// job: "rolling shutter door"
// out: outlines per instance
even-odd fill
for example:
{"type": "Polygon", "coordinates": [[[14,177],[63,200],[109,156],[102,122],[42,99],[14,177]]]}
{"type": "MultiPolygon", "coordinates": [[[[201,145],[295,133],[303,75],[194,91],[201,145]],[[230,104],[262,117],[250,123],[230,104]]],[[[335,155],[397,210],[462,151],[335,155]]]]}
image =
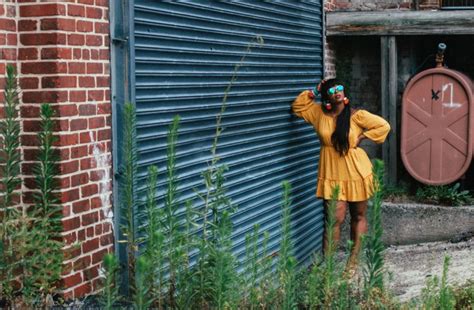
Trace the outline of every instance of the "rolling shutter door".
{"type": "MultiPolygon", "coordinates": [[[[319,143],[313,129],[291,114],[290,104],[300,91],[311,86],[322,77],[322,10],[321,1],[154,1],[135,0],[131,9],[131,73],[130,77],[132,100],[136,104],[139,157],[138,198],[146,197],[146,173],[148,165],[157,165],[161,173],[160,188],[165,189],[166,133],[173,117],[178,113],[181,118],[177,151],[180,198],[182,202],[194,196],[194,189],[203,190],[202,173],[206,168],[215,131],[216,117],[221,108],[224,93],[242,56],[246,55],[227,98],[227,108],[223,117],[224,130],[219,141],[218,154],[230,170],[225,174],[227,193],[239,209],[232,217],[234,225],[234,254],[242,259],[245,249],[245,235],[253,230],[253,224],[260,223],[262,231],[267,230],[270,234],[269,250],[276,253],[279,247],[282,192],[281,181],[288,180],[292,186],[292,234],[297,258],[302,262],[307,261],[313,252],[321,247],[323,224],[322,204],[315,197],[319,143]],[[263,38],[263,45],[255,44],[256,38],[263,38]]],[[[202,207],[195,199],[194,208],[202,207]]]]}

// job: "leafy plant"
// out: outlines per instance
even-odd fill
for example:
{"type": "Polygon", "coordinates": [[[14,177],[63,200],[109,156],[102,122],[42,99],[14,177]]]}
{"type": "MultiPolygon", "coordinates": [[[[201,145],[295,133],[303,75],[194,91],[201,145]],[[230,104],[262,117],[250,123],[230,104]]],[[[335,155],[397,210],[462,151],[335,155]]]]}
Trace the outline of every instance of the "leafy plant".
{"type": "Polygon", "coordinates": [[[13,283],[15,278],[15,271],[18,267],[18,246],[23,243],[21,240],[23,236],[20,232],[21,218],[21,212],[15,205],[18,201],[19,195],[17,191],[21,186],[23,180],[20,176],[21,152],[19,148],[20,144],[20,123],[18,119],[19,99],[16,71],[13,66],[8,65],[6,74],[4,95],[5,99],[4,110],[4,117],[0,123],[0,188],[1,192],[0,197],[0,215],[1,219],[0,234],[0,299],[12,300],[15,290],[13,283]]]}
{"type": "Polygon", "coordinates": [[[134,294],[134,305],[137,310],[143,310],[148,309],[151,305],[153,300],[150,295],[150,276],[149,271],[151,267],[151,263],[146,256],[139,256],[136,261],[136,270],[134,294]]]}
{"type": "Polygon", "coordinates": [[[436,309],[443,310],[454,309],[456,305],[456,298],[452,288],[448,285],[447,280],[447,273],[448,273],[450,257],[446,255],[444,258],[441,283],[436,275],[427,281],[426,286],[422,291],[422,297],[421,301],[423,309],[436,309]]]}
{"type": "Polygon", "coordinates": [[[147,224],[145,230],[145,239],[146,243],[143,255],[147,261],[152,262],[151,266],[148,271],[149,273],[149,291],[155,307],[162,310],[163,302],[162,290],[163,280],[163,269],[164,241],[164,235],[162,229],[161,222],[163,214],[162,210],[158,208],[156,201],[157,183],[158,170],[156,166],[150,166],[148,169],[147,190],[146,201],[146,212],[147,224]]]}
{"type": "Polygon", "coordinates": [[[279,262],[278,270],[280,278],[280,282],[282,294],[282,309],[294,309],[296,306],[296,267],[297,261],[293,254],[293,246],[291,240],[291,220],[290,207],[291,203],[290,196],[291,186],[289,182],[285,181],[282,183],[283,191],[282,218],[281,221],[281,236],[279,262]]]}
{"type": "Polygon", "coordinates": [[[105,310],[115,309],[117,303],[119,299],[119,295],[117,279],[117,274],[119,270],[119,264],[118,259],[111,253],[104,255],[103,260],[104,279],[102,299],[101,297],[100,301],[101,305],[105,310]]]}
{"type": "Polygon", "coordinates": [[[138,248],[138,242],[136,239],[136,227],[134,209],[136,202],[135,191],[137,170],[136,119],[135,108],[133,104],[127,103],[124,107],[124,142],[123,151],[124,157],[123,174],[123,178],[120,183],[122,196],[120,209],[122,222],[120,226],[122,235],[125,239],[118,241],[126,244],[127,267],[126,270],[127,280],[132,286],[132,291],[135,283],[135,271],[136,259],[138,248]]]}
{"type": "Polygon", "coordinates": [[[61,276],[63,257],[63,244],[61,235],[62,229],[62,208],[59,204],[59,200],[57,195],[58,185],[55,178],[57,175],[58,157],[55,152],[53,145],[57,138],[53,134],[53,116],[54,112],[51,106],[47,104],[42,104],[40,111],[41,120],[40,124],[41,130],[38,134],[39,145],[38,160],[33,169],[37,190],[34,194],[34,206],[28,208],[27,212],[30,222],[29,240],[24,257],[25,261],[23,268],[23,295],[28,303],[32,305],[43,305],[58,289],[56,285],[61,276]]]}
{"type": "Polygon", "coordinates": [[[375,160],[373,169],[374,179],[373,183],[374,187],[374,193],[372,199],[372,205],[370,209],[369,220],[369,232],[365,239],[365,256],[366,256],[364,272],[364,287],[367,297],[369,296],[372,290],[377,289],[383,292],[384,290],[384,253],[384,246],[382,240],[383,229],[381,219],[382,198],[384,185],[383,180],[384,170],[384,166],[383,162],[379,160],[375,160]]]}
{"type": "Polygon", "coordinates": [[[452,186],[445,185],[441,186],[425,186],[417,190],[416,194],[416,198],[421,201],[428,203],[450,205],[455,205],[457,206],[470,203],[474,200],[473,199],[468,190],[460,191],[460,183],[457,183],[452,186]]]}

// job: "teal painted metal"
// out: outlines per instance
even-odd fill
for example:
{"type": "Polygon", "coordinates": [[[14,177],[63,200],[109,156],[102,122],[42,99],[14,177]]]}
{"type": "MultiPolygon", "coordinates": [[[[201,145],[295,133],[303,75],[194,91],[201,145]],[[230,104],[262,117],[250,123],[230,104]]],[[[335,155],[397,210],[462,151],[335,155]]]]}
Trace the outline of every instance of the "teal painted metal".
{"type": "MultiPolygon", "coordinates": [[[[245,249],[245,235],[253,230],[253,224],[260,223],[261,229],[270,231],[269,251],[277,252],[279,247],[282,192],[281,181],[288,180],[292,185],[292,229],[297,258],[303,263],[308,261],[314,251],[320,250],[323,225],[323,214],[321,202],[316,200],[315,194],[319,143],[313,130],[291,114],[290,107],[292,101],[301,90],[312,87],[322,76],[323,34],[322,1],[134,1],[133,6],[130,45],[134,71],[128,79],[134,92],[132,99],[137,108],[139,157],[138,197],[145,197],[146,168],[150,165],[157,165],[163,174],[159,183],[161,190],[165,188],[166,133],[173,116],[179,114],[181,119],[177,152],[180,197],[183,202],[195,195],[194,189],[203,189],[201,174],[206,168],[215,131],[216,116],[221,107],[224,93],[242,56],[246,56],[227,99],[227,109],[223,118],[224,130],[220,139],[218,150],[221,161],[229,167],[226,177],[227,192],[239,209],[234,216],[234,253],[242,260],[245,249]],[[261,46],[252,46],[247,55],[247,48],[259,36],[265,41],[261,46]]],[[[195,208],[201,207],[196,199],[195,208]]]]}

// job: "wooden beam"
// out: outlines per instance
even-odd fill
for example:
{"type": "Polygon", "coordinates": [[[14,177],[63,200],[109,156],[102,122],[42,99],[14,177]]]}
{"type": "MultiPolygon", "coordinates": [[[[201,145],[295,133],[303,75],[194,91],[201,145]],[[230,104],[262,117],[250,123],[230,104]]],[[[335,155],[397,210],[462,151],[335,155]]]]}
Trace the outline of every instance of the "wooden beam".
{"type": "Polygon", "coordinates": [[[389,12],[385,11],[377,12],[328,12],[326,15],[326,36],[348,36],[355,35],[359,36],[378,35],[459,35],[474,34],[474,10],[470,11],[446,10],[448,11],[403,11],[389,12]]]}
{"type": "Polygon", "coordinates": [[[381,81],[382,115],[391,125],[391,132],[387,141],[383,144],[382,151],[382,156],[386,166],[386,176],[385,180],[387,184],[395,185],[397,181],[397,166],[398,158],[397,135],[397,95],[398,91],[397,86],[398,78],[397,69],[397,51],[396,38],[393,36],[381,36],[381,81]]]}

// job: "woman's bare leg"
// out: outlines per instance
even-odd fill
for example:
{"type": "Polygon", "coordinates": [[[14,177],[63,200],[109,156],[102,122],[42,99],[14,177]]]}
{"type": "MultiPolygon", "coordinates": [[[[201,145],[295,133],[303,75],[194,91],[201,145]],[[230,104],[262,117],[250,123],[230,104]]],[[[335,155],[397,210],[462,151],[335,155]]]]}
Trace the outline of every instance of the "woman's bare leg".
{"type": "Polygon", "coordinates": [[[353,244],[349,260],[348,261],[348,268],[354,267],[357,262],[358,257],[361,247],[362,242],[361,239],[362,235],[367,234],[367,221],[366,217],[367,207],[367,201],[363,201],[359,202],[353,202],[349,204],[349,206],[351,217],[351,239],[353,242],[353,244]]]}
{"type": "MultiPolygon", "coordinates": [[[[347,208],[347,202],[345,201],[337,201],[336,203],[335,218],[335,224],[333,234],[333,238],[334,244],[336,247],[340,239],[340,227],[344,221],[347,208]]],[[[327,235],[327,229],[325,226],[324,238],[323,249],[324,253],[327,253],[328,248],[327,235]]],[[[325,217],[327,220],[328,213],[329,201],[325,199],[324,205],[325,213],[325,217]]]]}

